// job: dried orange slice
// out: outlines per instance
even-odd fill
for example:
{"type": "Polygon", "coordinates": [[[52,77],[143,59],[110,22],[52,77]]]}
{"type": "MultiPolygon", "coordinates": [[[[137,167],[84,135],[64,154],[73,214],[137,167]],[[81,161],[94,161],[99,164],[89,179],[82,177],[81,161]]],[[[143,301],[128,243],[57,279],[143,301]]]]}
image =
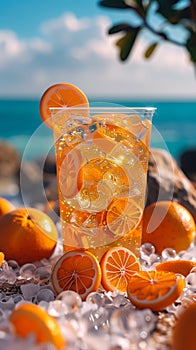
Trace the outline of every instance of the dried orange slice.
{"type": "Polygon", "coordinates": [[[25,303],[27,304],[22,304],[18,307],[10,314],[9,319],[10,322],[13,326],[14,332],[19,336],[24,338],[32,334],[34,335],[37,344],[42,343],[52,343],[55,349],[60,350],[64,349],[66,343],[63,337],[61,332],[60,327],[55,319],[48,314],[45,310],[38,306],[30,303],[25,303]]]}
{"type": "Polygon", "coordinates": [[[142,309],[145,308],[149,308],[153,311],[159,311],[164,309],[178,299],[182,293],[185,286],[185,281],[183,277],[172,272],[160,271],[140,271],[129,279],[127,290],[128,296],[131,302],[137,307],[142,309]]]}
{"type": "Polygon", "coordinates": [[[138,259],[133,252],[126,248],[122,247],[113,247],[106,252],[101,259],[100,264],[102,272],[102,284],[104,288],[108,291],[113,291],[117,289],[122,292],[126,292],[127,288],[127,283],[131,276],[141,269],[140,263],[138,259]]]}
{"type": "Polygon", "coordinates": [[[159,271],[167,271],[181,274],[186,277],[196,265],[196,261],[182,259],[180,260],[168,260],[160,263],[156,265],[156,270],[159,271]]]}
{"type": "Polygon", "coordinates": [[[101,280],[101,271],[99,263],[96,257],[92,253],[85,251],[74,250],[64,254],[55,264],[52,270],[52,283],[55,290],[57,294],[65,290],[72,290],[78,293],[81,297],[84,300],[90,292],[97,290],[100,284],[101,280]]]}
{"type": "Polygon", "coordinates": [[[117,199],[114,199],[108,208],[106,219],[108,227],[111,232],[118,237],[123,236],[127,235],[125,234],[130,234],[130,232],[135,230],[139,223],[141,219],[142,215],[142,208],[131,198],[121,198],[117,199]]]}
{"type": "Polygon", "coordinates": [[[59,83],[49,87],[44,93],[41,98],[40,103],[40,114],[44,122],[48,127],[53,128],[52,120],[51,115],[50,108],[57,108],[68,107],[79,106],[83,105],[83,107],[88,107],[88,100],[85,94],[77,87],[71,84],[65,83],[59,83]]]}

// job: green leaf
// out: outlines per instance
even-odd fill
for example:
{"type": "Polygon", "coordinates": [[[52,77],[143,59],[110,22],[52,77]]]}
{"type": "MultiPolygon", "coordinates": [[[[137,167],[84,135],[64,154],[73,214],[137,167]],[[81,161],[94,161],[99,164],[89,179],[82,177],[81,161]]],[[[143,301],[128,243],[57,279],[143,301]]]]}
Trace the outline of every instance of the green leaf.
{"type": "Polygon", "coordinates": [[[196,62],[196,33],[192,32],[186,44],[186,47],[190,55],[191,60],[192,62],[196,62]]]}
{"type": "Polygon", "coordinates": [[[190,19],[191,17],[191,11],[190,6],[185,6],[184,8],[178,9],[175,5],[179,2],[175,0],[166,0],[168,1],[162,0],[157,0],[158,5],[157,12],[159,13],[165,18],[172,24],[177,24],[183,19],[190,19]]]}
{"type": "Polygon", "coordinates": [[[120,59],[123,61],[125,61],[128,57],[133,47],[138,34],[140,30],[140,28],[137,28],[133,30],[128,32],[120,39],[116,42],[116,46],[120,48],[120,59]]]}
{"type": "Polygon", "coordinates": [[[152,57],[151,56],[154,52],[154,51],[156,48],[158,44],[158,42],[154,42],[156,43],[151,44],[147,49],[145,52],[144,57],[148,59],[148,58],[152,57]]]}
{"type": "MultiPolygon", "coordinates": [[[[123,31],[127,32],[135,29],[137,28],[132,26],[129,24],[125,23],[121,23],[116,25],[115,25],[109,29],[108,34],[115,34],[122,31],[123,31]]],[[[138,29],[138,26],[137,27],[138,29]]]]}
{"type": "Polygon", "coordinates": [[[130,7],[128,6],[127,6],[123,0],[103,0],[99,2],[99,5],[104,7],[113,8],[126,9],[130,7]]]}
{"type": "Polygon", "coordinates": [[[190,6],[191,14],[193,19],[196,20],[196,1],[195,0],[191,0],[190,2],[190,6]]]}
{"type": "Polygon", "coordinates": [[[143,1],[141,0],[125,0],[126,5],[127,5],[132,8],[134,9],[138,9],[140,13],[144,15],[145,13],[145,6],[143,5],[143,1]]]}

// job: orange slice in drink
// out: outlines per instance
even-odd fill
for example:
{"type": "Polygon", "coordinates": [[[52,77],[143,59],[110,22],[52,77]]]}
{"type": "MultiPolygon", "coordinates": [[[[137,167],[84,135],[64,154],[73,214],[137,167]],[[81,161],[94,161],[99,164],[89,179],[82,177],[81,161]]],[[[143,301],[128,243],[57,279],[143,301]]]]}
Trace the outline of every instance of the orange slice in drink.
{"type": "Polygon", "coordinates": [[[113,291],[117,289],[122,292],[127,292],[127,283],[131,276],[141,269],[141,266],[138,259],[133,252],[126,248],[122,247],[113,247],[106,252],[101,259],[100,264],[102,272],[102,284],[106,291],[113,291]]]}
{"type": "Polygon", "coordinates": [[[185,286],[185,281],[183,277],[172,272],[160,271],[140,271],[129,279],[128,287],[127,290],[128,296],[133,305],[141,309],[145,308],[149,308],[153,311],[159,311],[164,309],[170,305],[178,299],[182,293],[185,286]]]}
{"type": "Polygon", "coordinates": [[[140,206],[131,198],[121,198],[117,199],[114,199],[108,208],[107,213],[106,219],[109,230],[117,237],[124,236],[131,233],[133,231],[134,231],[140,222],[142,215],[142,210],[140,206]]]}
{"type": "Polygon", "coordinates": [[[65,154],[64,158],[61,163],[58,170],[59,174],[59,182],[60,190],[65,198],[72,198],[80,191],[82,184],[77,180],[79,171],[83,161],[81,152],[76,148],[74,148],[65,154]]]}
{"type": "Polygon", "coordinates": [[[53,128],[53,124],[52,121],[50,108],[58,108],[78,106],[83,107],[88,107],[88,100],[85,94],[77,87],[71,84],[65,83],[59,83],[49,87],[44,93],[41,98],[40,103],[40,113],[41,117],[44,122],[48,127],[53,128]]]}
{"type": "Polygon", "coordinates": [[[37,344],[44,343],[51,343],[56,350],[60,350],[64,349],[66,344],[61,332],[60,327],[55,319],[48,314],[45,310],[38,306],[30,303],[26,303],[19,306],[10,314],[9,319],[10,322],[13,326],[14,331],[19,337],[25,338],[31,334],[33,334],[35,338],[37,344]]]}
{"type": "Polygon", "coordinates": [[[186,277],[191,271],[192,269],[196,267],[196,261],[182,259],[180,260],[168,260],[160,263],[156,265],[156,270],[159,271],[165,271],[174,272],[180,274],[181,274],[186,277]]]}
{"type": "Polygon", "coordinates": [[[72,290],[78,293],[81,297],[84,300],[90,292],[97,290],[100,284],[101,280],[101,271],[99,263],[96,257],[90,252],[76,250],[65,253],[56,263],[53,268],[52,273],[52,283],[55,290],[57,294],[63,291],[68,290],[72,290]]]}

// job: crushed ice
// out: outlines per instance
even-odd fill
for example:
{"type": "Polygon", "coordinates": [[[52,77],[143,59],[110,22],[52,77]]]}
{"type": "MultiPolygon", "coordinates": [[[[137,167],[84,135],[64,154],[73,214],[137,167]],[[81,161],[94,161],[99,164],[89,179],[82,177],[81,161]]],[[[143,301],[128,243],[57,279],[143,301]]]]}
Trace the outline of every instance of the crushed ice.
{"type": "MultiPolygon", "coordinates": [[[[86,301],[82,301],[79,295],[73,291],[65,291],[56,296],[51,283],[50,277],[52,266],[62,251],[58,250],[58,254],[49,260],[44,259],[33,264],[25,264],[21,267],[13,260],[5,261],[0,269],[0,349],[9,350],[54,350],[51,344],[36,345],[33,335],[22,340],[14,335],[8,320],[9,315],[15,307],[21,303],[28,302],[34,303],[45,309],[49,314],[57,319],[67,343],[66,350],[100,350],[101,348],[105,350],[159,350],[159,344],[154,341],[151,335],[156,328],[159,313],[153,313],[150,309],[138,310],[130,302],[125,293],[116,292],[105,292],[102,290],[90,293],[86,299],[86,301]]],[[[140,249],[140,259],[144,270],[154,269],[156,263],[170,259],[185,259],[196,260],[196,244],[192,245],[189,250],[177,254],[174,250],[168,248],[163,251],[161,256],[157,255],[154,248],[151,244],[143,244],[140,249]]],[[[196,301],[196,270],[194,267],[186,279],[186,287],[181,298],[167,308],[167,313],[173,315],[178,318],[181,313],[191,302],[196,301]]]]}

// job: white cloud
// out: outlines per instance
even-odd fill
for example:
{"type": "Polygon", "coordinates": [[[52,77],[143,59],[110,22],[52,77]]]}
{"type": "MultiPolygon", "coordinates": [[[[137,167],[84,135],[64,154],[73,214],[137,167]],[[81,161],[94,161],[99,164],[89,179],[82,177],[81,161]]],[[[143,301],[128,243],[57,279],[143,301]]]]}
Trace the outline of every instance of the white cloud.
{"type": "Polygon", "coordinates": [[[63,80],[77,85],[90,96],[99,96],[104,97],[115,96],[132,98],[137,97],[143,98],[147,97],[182,96],[187,97],[195,95],[196,83],[192,65],[189,62],[186,52],[181,48],[168,44],[161,44],[157,49],[153,57],[149,61],[142,59],[147,44],[142,37],[138,40],[130,59],[124,63],[119,61],[117,49],[113,42],[117,40],[117,36],[107,36],[107,30],[111,24],[109,18],[104,16],[77,19],[73,13],[66,13],[59,17],[42,24],[39,37],[34,37],[24,41],[11,31],[0,31],[0,95],[17,95],[25,96],[32,95],[39,96],[50,85],[63,80]]]}
{"type": "Polygon", "coordinates": [[[66,13],[64,14],[58,18],[50,20],[42,24],[41,29],[44,34],[50,34],[56,32],[60,31],[58,30],[66,29],[71,32],[77,32],[86,28],[87,26],[88,28],[88,19],[80,19],[80,20],[75,17],[74,14],[70,13],[66,13]]]}
{"type": "Polygon", "coordinates": [[[1,51],[0,58],[0,66],[3,67],[7,64],[14,59],[15,59],[19,58],[22,54],[25,46],[23,42],[18,39],[14,32],[10,31],[3,30],[1,31],[0,32],[0,53],[1,51]]]}

